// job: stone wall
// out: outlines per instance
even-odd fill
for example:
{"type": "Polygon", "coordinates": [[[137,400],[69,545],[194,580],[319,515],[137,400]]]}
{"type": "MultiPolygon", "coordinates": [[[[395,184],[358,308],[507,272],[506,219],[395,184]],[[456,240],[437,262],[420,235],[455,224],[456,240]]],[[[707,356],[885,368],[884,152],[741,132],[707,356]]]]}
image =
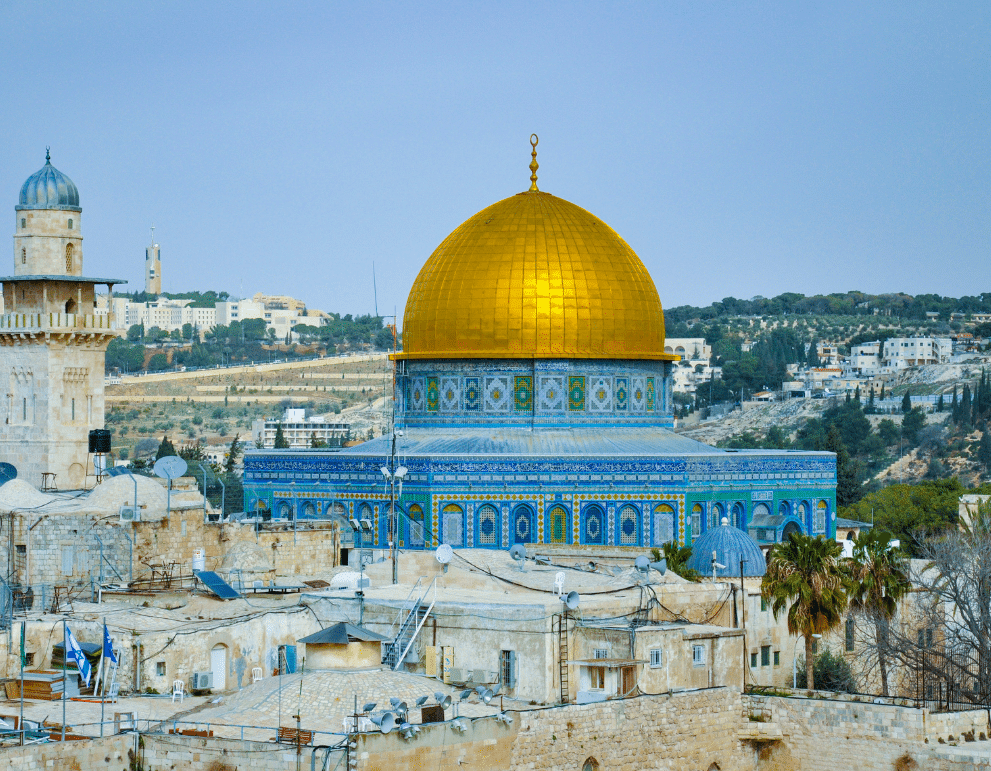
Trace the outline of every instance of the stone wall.
{"type": "Polygon", "coordinates": [[[105,771],[130,771],[129,754],[134,745],[134,735],[117,735],[85,741],[62,742],[0,749],[0,769],[15,769],[19,771],[48,771],[52,769],[64,769],[68,771],[86,771],[98,769],[105,771]]]}
{"type": "Polygon", "coordinates": [[[991,768],[991,741],[980,741],[981,733],[987,734],[989,723],[986,709],[948,714],[932,714],[925,710],[893,705],[821,699],[762,697],[750,695],[744,701],[748,719],[761,721],[754,724],[754,745],[760,749],[760,771],[814,771],[837,768],[855,768],[859,771],[950,771],[991,768]]]}
{"type": "Polygon", "coordinates": [[[511,713],[513,723],[508,727],[495,718],[464,720],[466,731],[461,735],[448,723],[422,727],[420,734],[408,742],[396,734],[361,734],[358,745],[358,771],[389,770],[400,768],[462,769],[521,770],[528,769],[576,771],[591,757],[602,769],[669,769],[673,771],[708,771],[715,763],[721,771],[753,769],[754,753],[739,741],[741,695],[728,687],[583,705],[571,705],[511,713]]]}
{"type": "MultiPolygon", "coordinates": [[[[144,771],[295,771],[299,768],[309,769],[314,747],[301,747],[300,763],[298,767],[296,748],[273,743],[155,734],[142,734],[141,758],[144,771]]],[[[336,768],[343,752],[332,752],[328,768],[336,768]]],[[[326,750],[322,749],[318,751],[317,768],[323,762],[326,750]]]]}

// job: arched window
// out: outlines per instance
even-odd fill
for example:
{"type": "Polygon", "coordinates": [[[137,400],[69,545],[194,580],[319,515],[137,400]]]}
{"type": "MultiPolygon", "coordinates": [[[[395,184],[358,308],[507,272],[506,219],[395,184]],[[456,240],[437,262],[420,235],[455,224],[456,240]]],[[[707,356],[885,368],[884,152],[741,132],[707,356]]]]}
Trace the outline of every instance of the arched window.
{"type": "Polygon", "coordinates": [[[719,525],[724,515],[724,510],[723,505],[719,503],[714,503],[710,508],[707,526],[707,530],[715,527],[719,525]]]}
{"type": "Polygon", "coordinates": [[[460,506],[453,504],[448,504],[442,511],[443,516],[442,523],[442,542],[450,545],[453,547],[464,547],[464,513],[460,506]]]}
{"type": "Polygon", "coordinates": [[[581,768],[581,771],[598,771],[599,765],[597,761],[592,757],[588,757],[584,762],[581,768]]]}
{"type": "Polygon", "coordinates": [[[21,228],[24,229],[26,228],[26,218],[21,218],[20,224],[21,222],[21,228]]]}
{"type": "Polygon", "coordinates": [[[500,546],[500,533],[499,512],[494,506],[486,504],[480,507],[477,513],[478,523],[476,532],[477,546],[500,546]]]}
{"type": "Polygon", "coordinates": [[[74,219],[70,218],[68,220],[68,229],[73,229],[73,220],[74,219]]]}
{"type": "Polygon", "coordinates": [[[735,502],[732,508],[731,524],[737,528],[743,528],[745,516],[743,504],[740,502],[735,502]]]}
{"type": "Polygon", "coordinates": [[[76,304],[75,300],[70,298],[65,304],[64,308],[66,314],[75,313],[76,309],[76,304]]]}
{"type": "Polygon", "coordinates": [[[549,525],[547,535],[545,542],[563,544],[568,542],[568,513],[566,509],[560,505],[556,505],[547,513],[547,517],[549,525]]]}
{"type": "Polygon", "coordinates": [[[424,524],[424,515],[422,507],[418,504],[410,504],[408,512],[410,523],[410,545],[422,547],[425,543],[424,524]]]}
{"type": "Polygon", "coordinates": [[[778,516],[788,516],[791,512],[791,507],[788,501],[781,501],[779,505],[778,512],[778,516]]]}
{"type": "Polygon", "coordinates": [[[828,508],[828,503],[824,500],[820,500],[817,505],[815,512],[814,532],[819,533],[825,533],[828,508]]]}
{"type": "Polygon", "coordinates": [[[626,505],[620,510],[618,519],[619,525],[619,545],[638,545],[639,539],[639,511],[633,505],[626,505]]]}
{"type": "Polygon", "coordinates": [[[67,272],[71,272],[73,267],[73,263],[74,245],[70,243],[71,244],[67,244],[65,252],[65,264],[67,272]]]}
{"type": "Polygon", "coordinates": [[[281,501],[278,505],[277,510],[279,518],[284,519],[291,520],[293,517],[292,507],[288,501],[281,501]]]}
{"type": "Polygon", "coordinates": [[[674,532],[675,512],[672,506],[665,503],[656,506],[653,511],[653,544],[659,546],[674,540],[674,532]]]}
{"type": "Polygon", "coordinates": [[[701,535],[702,529],[702,522],[704,514],[704,510],[702,505],[698,503],[695,503],[692,509],[691,530],[691,537],[693,541],[701,535]]]}
{"type": "Polygon", "coordinates": [[[314,503],[308,501],[303,505],[301,514],[302,518],[307,519],[316,519],[317,515],[317,511],[316,507],[314,503]]]}
{"type": "Polygon", "coordinates": [[[26,264],[26,248],[22,248],[21,257],[21,262],[22,264],[26,264]]]}
{"type": "Polygon", "coordinates": [[[523,505],[519,505],[514,510],[512,516],[512,530],[511,539],[513,543],[531,543],[535,541],[535,529],[534,524],[533,511],[529,506],[523,505]]]}
{"type": "Polygon", "coordinates": [[[583,543],[595,545],[602,545],[605,543],[606,527],[606,518],[603,509],[598,505],[593,504],[585,508],[583,514],[582,541],[583,543]]]}

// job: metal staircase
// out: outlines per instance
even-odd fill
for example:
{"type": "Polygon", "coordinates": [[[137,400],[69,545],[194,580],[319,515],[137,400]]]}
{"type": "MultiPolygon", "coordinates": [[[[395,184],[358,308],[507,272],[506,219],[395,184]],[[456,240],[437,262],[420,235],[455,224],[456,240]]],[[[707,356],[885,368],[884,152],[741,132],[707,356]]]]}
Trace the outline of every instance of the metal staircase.
{"type": "Polygon", "coordinates": [[[386,646],[382,662],[394,671],[401,666],[435,604],[436,600],[436,579],[434,579],[421,596],[415,597],[415,591],[419,584],[417,583],[400,612],[400,619],[406,612],[395,638],[386,646]]]}

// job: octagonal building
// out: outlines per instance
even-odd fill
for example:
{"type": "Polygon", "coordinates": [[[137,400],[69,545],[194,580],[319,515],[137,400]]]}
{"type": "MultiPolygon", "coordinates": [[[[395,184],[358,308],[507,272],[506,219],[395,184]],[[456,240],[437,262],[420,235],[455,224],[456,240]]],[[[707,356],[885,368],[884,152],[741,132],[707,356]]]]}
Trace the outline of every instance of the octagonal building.
{"type": "Polygon", "coordinates": [[[455,229],[428,258],[411,288],[403,321],[403,350],[394,355],[396,394],[396,460],[390,434],[344,450],[250,450],[245,457],[245,507],[268,510],[275,519],[341,519],[343,533],[350,534],[349,518],[372,523],[365,545],[384,549],[391,542],[390,487],[381,467],[407,469],[396,511],[398,547],[429,550],[444,542],[456,547],[507,549],[517,542],[543,544],[549,552],[579,546],[647,548],[672,541],[685,545],[725,519],[763,543],[776,542],[793,530],[833,537],[835,530],[835,455],[826,452],[726,451],[677,435],[672,429],[672,368],[679,357],[664,352],[664,315],[656,287],[638,255],[609,225],[581,207],[537,189],[535,152],[529,189],[488,206],[455,229]]]}

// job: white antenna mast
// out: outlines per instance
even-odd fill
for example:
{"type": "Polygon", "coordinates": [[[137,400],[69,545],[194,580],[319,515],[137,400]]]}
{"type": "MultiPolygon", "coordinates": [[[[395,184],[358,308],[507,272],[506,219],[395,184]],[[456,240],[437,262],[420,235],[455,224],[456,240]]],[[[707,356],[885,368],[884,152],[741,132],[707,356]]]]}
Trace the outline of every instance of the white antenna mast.
{"type": "Polygon", "coordinates": [[[155,226],[151,226],[151,244],[153,247],[155,242],[154,240],[154,236],[155,226]]]}

